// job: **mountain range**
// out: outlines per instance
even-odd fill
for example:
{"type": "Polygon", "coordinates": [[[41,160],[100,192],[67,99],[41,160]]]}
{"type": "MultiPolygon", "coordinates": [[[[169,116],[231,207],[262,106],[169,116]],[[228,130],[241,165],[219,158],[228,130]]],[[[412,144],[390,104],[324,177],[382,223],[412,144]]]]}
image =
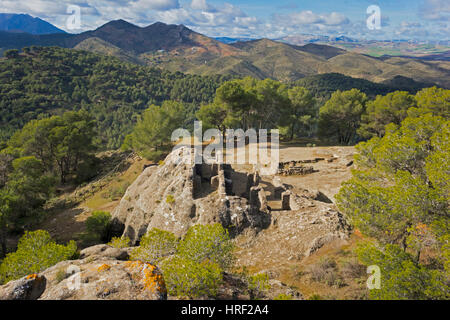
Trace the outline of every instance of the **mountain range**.
{"type": "Polygon", "coordinates": [[[61,33],[44,35],[0,31],[0,48],[4,50],[14,48],[18,49],[29,46],[57,46],[89,51],[117,57],[128,62],[158,67],[172,71],[180,71],[185,73],[205,75],[222,74],[241,77],[250,76],[260,79],[271,78],[282,81],[295,81],[308,76],[327,73],[336,73],[380,83],[400,77],[427,84],[436,84],[450,89],[450,62],[439,59],[422,59],[414,57],[401,57],[389,56],[375,57],[350,51],[332,46],[314,43],[303,45],[294,45],[289,43],[267,39],[249,40],[235,42],[229,38],[225,43],[198,33],[182,25],[170,25],[158,22],[146,27],[139,27],[123,20],[116,20],[108,23],[95,30],[76,34],[61,33]]]}
{"type": "Polygon", "coordinates": [[[45,21],[39,18],[35,18],[27,14],[16,14],[0,13],[0,30],[3,31],[20,32],[24,32],[32,34],[47,34],[64,33],[66,32],[45,21]]]}

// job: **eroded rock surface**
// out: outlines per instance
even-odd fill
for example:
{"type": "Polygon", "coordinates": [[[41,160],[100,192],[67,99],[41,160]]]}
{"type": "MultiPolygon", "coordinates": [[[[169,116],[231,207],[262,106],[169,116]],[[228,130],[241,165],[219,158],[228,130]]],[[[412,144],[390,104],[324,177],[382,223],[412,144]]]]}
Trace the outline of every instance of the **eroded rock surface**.
{"type": "Polygon", "coordinates": [[[271,226],[256,235],[243,234],[237,237],[236,242],[239,249],[237,253],[238,259],[238,264],[264,270],[282,272],[283,268],[301,261],[314,253],[327,244],[336,243],[345,244],[351,231],[351,227],[341,213],[337,211],[335,205],[325,198],[318,192],[306,192],[298,194],[289,189],[282,193],[282,202],[281,209],[271,213],[272,219],[271,226]]]}
{"type": "Polygon", "coordinates": [[[32,274],[15,281],[11,281],[5,285],[0,287],[0,300],[35,300],[39,298],[45,290],[46,286],[46,279],[44,276],[40,276],[36,274],[32,274]]]}
{"type": "Polygon", "coordinates": [[[112,257],[122,258],[128,254],[126,250],[117,249],[104,245],[100,245],[82,250],[83,259],[61,262],[50,268],[38,274],[30,275],[16,281],[12,281],[0,287],[0,300],[124,300],[167,300],[167,294],[163,276],[156,266],[138,261],[126,261],[118,260],[112,257]]]}
{"type": "Polygon", "coordinates": [[[123,235],[129,237],[134,245],[149,229],[158,228],[172,232],[178,236],[184,235],[191,225],[219,223],[238,234],[247,228],[262,229],[270,225],[270,213],[264,206],[262,195],[258,195],[258,201],[250,197],[250,189],[258,182],[254,176],[235,172],[227,165],[207,164],[197,165],[191,164],[191,148],[180,148],[169,155],[161,165],[147,168],[129,188],[118,206],[113,212],[113,231],[118,235],[123,235]]]}

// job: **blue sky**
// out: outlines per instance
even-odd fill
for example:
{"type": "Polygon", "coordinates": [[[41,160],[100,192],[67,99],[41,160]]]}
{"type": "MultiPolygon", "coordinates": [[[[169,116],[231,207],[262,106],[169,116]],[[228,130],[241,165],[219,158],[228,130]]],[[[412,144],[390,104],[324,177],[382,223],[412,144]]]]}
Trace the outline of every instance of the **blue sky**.
{"type": "Polygon", "coordinates": [[[450,28],[450,0],[276,0],[143,0],[0,0],[0,12],[27,13],[44,19],[67,31],[75,33],[96,28],[109,21],[122,18],[143,27],[157,21],[185,25],[196,31],[212,36],[249,37],[258,38],[262,37],[275,38],[298,34],[311,34],[335,36],[343,35],[361,39],[385,39],[449,40],[450,28]],[[381,11],[381,29],[370,30],[367,26],[367,8],[372,5],[377,5],[381,11]],[[70,14],[66,11],[71,4],[81,8],[81,25],[79,29],[70,29],[67,24],[70,14]]]}

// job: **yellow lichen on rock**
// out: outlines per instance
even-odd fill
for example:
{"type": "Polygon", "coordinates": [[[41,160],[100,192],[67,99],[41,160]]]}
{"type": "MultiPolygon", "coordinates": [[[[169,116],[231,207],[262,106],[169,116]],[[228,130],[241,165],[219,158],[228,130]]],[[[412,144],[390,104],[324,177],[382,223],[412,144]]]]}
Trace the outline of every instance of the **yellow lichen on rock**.
{"type": "Polygon", "coordinates": [[[157,271],[156,267],[148,263],[145,263],[141,261],[130,261],[126,263],[127,268],[133,270],[139,276],[142,283],[145,289],[150,291],[154,293],[156,291],[161,293],[165,293],[166,291],[165,285],[162,274],[158,271],[157,271]]]}
{"type": "Polygon", "coordinates": [[[106,271],[112,268],[110,267],[112,266],[106,265],[108,264],[104,264],[100,266],[97,270],[99,272],[106,271]]]}
{"type": "Polygon", "coordinates": [[[31,274],[26,277],[27,280],[36,279],[38,278],[38,274],[31,274]]]}
{"type": "Polygon", "coordinates": [[[165,288],[165,286],[163,278],[161,274],[155,272],[154,266],[148,265],[150,267],[143,269],[144,275],[144,280],[143,278],[144,286],[145,288],[154,292],[156,288],[156,290],[161,291],[161,288],[165,288]]]}

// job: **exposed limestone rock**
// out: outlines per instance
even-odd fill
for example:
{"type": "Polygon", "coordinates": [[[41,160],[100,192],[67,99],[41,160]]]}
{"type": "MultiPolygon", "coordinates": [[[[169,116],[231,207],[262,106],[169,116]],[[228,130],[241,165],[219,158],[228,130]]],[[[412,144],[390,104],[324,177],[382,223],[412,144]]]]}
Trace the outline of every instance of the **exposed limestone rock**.
{"type": "Polygon", "coordinates": [[[309,256],[318,250],[327,243],[328,243],[339,238],[338,237],[337,235],[332,233],[328,233],[330,234],[323,235],[316,238],[310,243],[309,247],[305,252],[305,256],[309,256]]]}
{"type": "Polygon", "coordinates": [[[46,286],[46,277],[35,274],[33,274],[15,281],[11,281],[5,285],[0,287],[0,300],[35,300],[39,298],[45,290],[46,286]]]}
{"type": "Polygon", "coordinates": [[[266,297],[270,300],[272,300],[282,295],[290,296],[293,300],[304,300],[304,298],[302,294],[296,290],[288,286],[280,281],[275,279],[271,279],[270,281],[269,279],[269,284],[270,288],[266,294],[266,297]]]}
{"type": "Polygon", "coordinates": [[[332,203],[332,202],[325,194],[318,190],[314,190],[308,191],[305,190],[303,194],[305,196],[314,200],[326,203],[332,203]]]}
{"type": "Polygon", "coordinates": [[[61,262],[37,275],[30,275],[19,280],[10,282],[0,288],[0,300],[123,300],[163,300],[168,298],[163,277],[158,268],[152,265],[138,261],[122,261],[109,257],[110,253],[120,258],[128,255],[127,250],[117,249],[121,254],[113,251],[111,247],[105,249],[106,244],[85,249],[81,252],[85,259],[61,262]]]}
{"type": "Polygon", "coordinates": [[[156,300],[163,300],[167,298],[166,290],[163,278],[161,273],[155,266],[141,262],[123,261],[104,259],[96,260],[88,263],[89,258],[85,260],[69,261],[62,262],[43,272],[43,274],[48,280],[47,288],[39,299],[45,300],[156,300]],[[74,273],[67,278],[59,282],[58,273],[70,271],[74,269],[74,273]]]}
{"type": "Polygon", "coordinates": [[[337,241],[341,244],[345,242],[350,233],[351,228],[342,214],[336,211],[333,204],[315,200],[304,195],[300,195],[288,189],[283,195],[286,206],[289,195],[289,210],[271,211],[272,222],[269,228],[263,230],[255,236],[250,234],[241,234],[236,238],[238,264],[256,269],[284,273],[287,264],[298,263],[306,257],[314,253],[326,244],[337,241]]]}
{"type": "Polygon", "coordinates": [[[85,249],[80,252],[80,259],[84,259],[89,257],[98,259],[99,258],[109,258],[119,260],[127,260],[129,256],[129,253],[125,250],[112,247],[109,246],[104,244],[100,244],[100,245],[93,246],[85,249]]]}
{"type": "MultiPolygon", "coordinates": [[[[160,166],[147,168],[129,188],[116,209],[112,212],[113,220],[113,232],[118,235],[123,235],[129,237],[134,245],[149,229],[158,228],[172,232],[178,236],[184,235],[193,224],[222,223],[224,227],[230,228],[238,233],[249,227],[259,230],[266,227],[270,224],[270,217],[262,202],[254,208],[246,197],[251,192],[243,188],[251,178],[245,174],[234,172],[229,165],[206,164],[198,165],[191,164],[191,148],[183,147],[172,152],[160,166]]],[[[259,176],[255,173],[252,177],[252,186],[259,180],[259,176]]]]}

